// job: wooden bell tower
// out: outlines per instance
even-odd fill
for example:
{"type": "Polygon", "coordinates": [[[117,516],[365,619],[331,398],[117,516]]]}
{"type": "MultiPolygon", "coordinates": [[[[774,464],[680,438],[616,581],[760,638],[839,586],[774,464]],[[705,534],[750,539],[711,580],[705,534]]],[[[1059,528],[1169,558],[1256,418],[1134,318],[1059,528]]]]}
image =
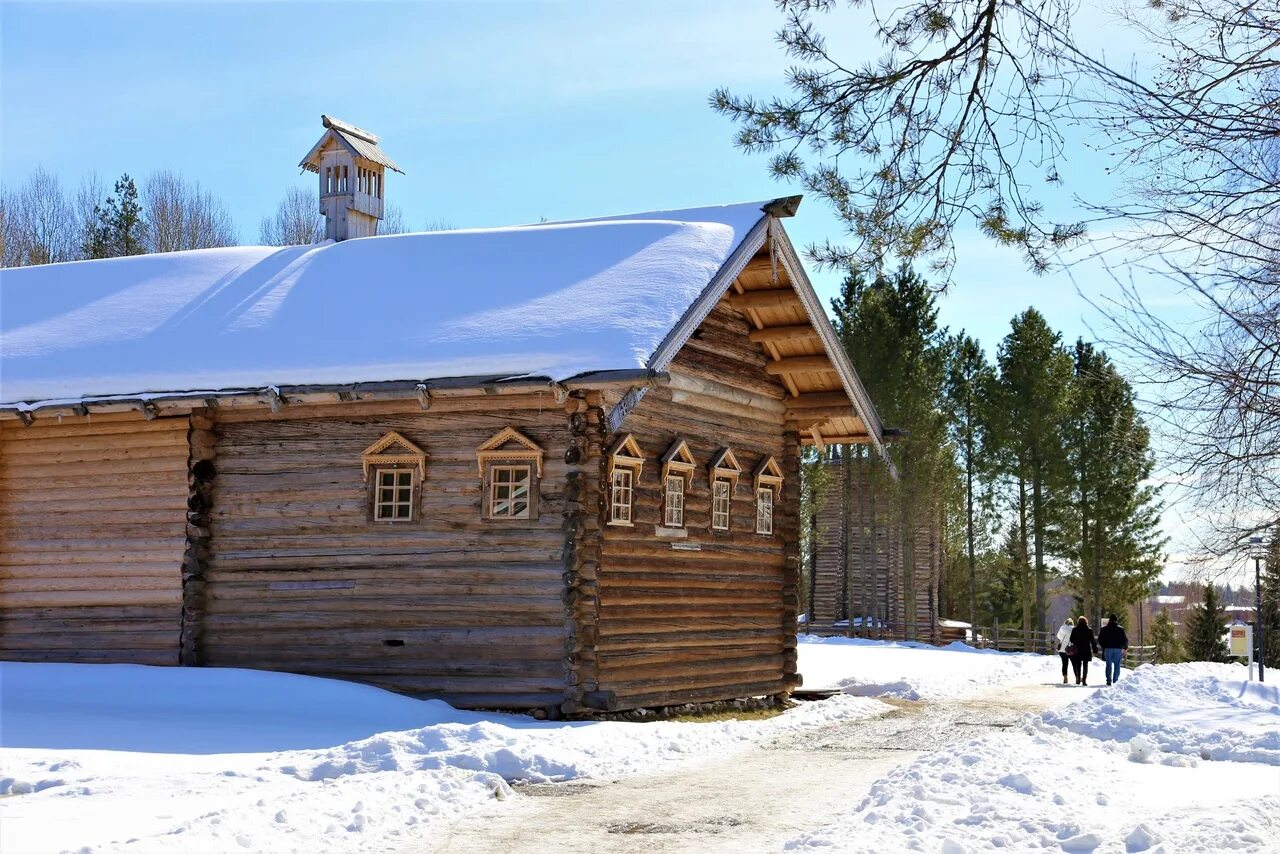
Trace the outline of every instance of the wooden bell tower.
{"type": "Polygon", "coordinates": [[[301,168],[319,175],[320,209],[326,220],[325,238],[337,241],[376,235],[383,215],[385,199],[385,169],[404,174],[403,170],[380,149],[378,137],[370,132],[325,115],[321,121],[327,130],[300,163],[301,168]]]}

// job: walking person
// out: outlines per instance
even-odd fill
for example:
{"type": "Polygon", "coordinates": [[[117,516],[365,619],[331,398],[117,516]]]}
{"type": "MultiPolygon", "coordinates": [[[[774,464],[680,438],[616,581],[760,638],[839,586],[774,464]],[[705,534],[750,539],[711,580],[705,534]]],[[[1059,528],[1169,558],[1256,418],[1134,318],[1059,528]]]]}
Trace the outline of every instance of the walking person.
{"type": "Polygon", "coordinates": [[[1074,625],[1072,619],[1068,616],[1056,634],[1057,650],[1061,660],[1063,684],[1068,684],[1068,665],[1071,659],[1070,644],[1070,638],[1074,625]]]}
{"type": "Polygon", "coordinates": [[[1085,616],[1080,616],[1070,634],[1070,645],[1073,649],[1072,656],[1072,663],[1077,685],[1087,685],[1088,668],[1093,656],[1100,654],[1093,630],[1091,629],[1085,616]]]}
{"type": "Polygon", "coordinates": [[[1108,622],[1098,633],[1098,643],[1102,650],[1105,663],[1106,682],[1108,686],[1118,681],[1124,653],[1129,646],[1126,631],[1118,624],[1117,617],[1114,613],[1109,615],[1108,622]]]}

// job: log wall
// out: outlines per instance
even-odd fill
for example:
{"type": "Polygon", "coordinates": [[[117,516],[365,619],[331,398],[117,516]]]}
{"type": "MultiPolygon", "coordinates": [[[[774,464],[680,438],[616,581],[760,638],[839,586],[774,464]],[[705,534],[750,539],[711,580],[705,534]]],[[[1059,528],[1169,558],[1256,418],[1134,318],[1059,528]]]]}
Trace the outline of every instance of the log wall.
{"type": "Polygon", "coordinates": [[[290,407],[275,416],[211,413],[215,440],[207,563],[203,570],[202,619],[196,647],[201,663],[289,671],[365,682],[409,694],[438,697],[461,706],[534,707],[560,705],[565,695],[566,608],[564,598],[567,451],[572,439],[569,416],[549,393],[448,399],[436,402],[425,413],[414,403],[362,417],[359,403],[330,408],[311,417],[305,407],[290,407]],[[536,520],[483,520],[481,514],[481,483],[474,449],[507,425],[521,431],[546,451],[536,520]],[[361,469],[361,451],[393,429],[429,454],[417,522],[379,523],[368,521],[368,490],[361,469]]]}
{"type": "MultiPolygon", "coordinates": [[[[781,415],[721,399],[677,397],[672,388],[651,388],[606,444],[622,433],[633,433],[647,461],[636,486],[632,528],[606,525],[605,495],[600,497],[599,514],[604,533],[599,572],[598,645],[598,685],[613,708],[632,708],[786,693],[795,686],[795,611],[799,445],[795,436],[785,434],[781,415]],[[660,457],[678,436],[687,440],[698,466],[687,494],[685,537],[660,536],[662,505],[660,457]],[[732,502],[730,532],[711,531],[708,462],[719,449],[731,446],[744,470],[732,502]],[[766,454],[776,456],[786,478],[782,498],[775,504],[774,535],[756,535],[751,471],[766,454]]],[[[747,337],[748,326],[741,316],[720,304],[668,368],[672,376],[709,381],[779,401],[786,392],[764,369],[767,357],[747,337]]],[[[604,483],[605,462],[602,458],[599,476],[604,483]]]]}
{"type": "Polygon", "coordinates": [[[0,424],[0,659],[31,661],[115,662],[166,665],[178,664],[186,510],[189,494],[187,417],[146,420],[139,414],[68,418],[25,426],[13,421],[0,424]]]}

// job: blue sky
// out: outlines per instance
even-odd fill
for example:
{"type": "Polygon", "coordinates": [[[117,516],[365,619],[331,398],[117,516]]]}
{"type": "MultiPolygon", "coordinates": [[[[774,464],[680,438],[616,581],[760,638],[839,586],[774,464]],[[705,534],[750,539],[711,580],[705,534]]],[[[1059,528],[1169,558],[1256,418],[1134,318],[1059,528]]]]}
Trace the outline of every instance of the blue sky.
{"type": "MultiPolygon", "coordinates": [[[[797,191],[768,178],[763,158],[745,156],[731,146],[733,126],[706,105],[716,86],[760,96],[779,91],[787,59],[773,39],[781,19],[770,0],[619,3],[518,2],[310,3],[143,2],[127,3],[4,2],[0,8],[0,178],[13,185],[39,164],[74,186],[87,171],[106,179],[168,167],[200,182],[228,204],[244,242],[257,242],[258,224],[289,186],[313,183],[295,166],[322,132],[318,117],[326,112],[381,134],[384,148],[409,174],[389,176],[387,194],[414,228],[435,220],[466,228],[766,198],[797,191]]],[[[1069,340],[1106,334],[1106,325],[1077,291],[1095,298],[1114,292],[1114,284],[1097,263],[1035,277],[1015,254],[968,232],[960,233],[954,288],[941,304],[944,323],[971,331],[992,354],[1012,315],[1034,303],[1069,340]]],[[[1068,128],[1066,174],[1074,186],[1044,195],[1050,211],[1070,213],[1072,188],[1106,193],[1105,158],[1087,149],[1082,133],[1068,128]]],[[[840,236],[838,223],[819,199],[809,198],[788,228],[798,245],[840,236]]],[[[832,45],[852,61],[878,55],[880,49],[844,14],[825,27],[832,45]]],[[[1119,39],[1099,13],[1084,11],[1076,20],[1077,30],[1119,39]]],[[[813,271],[823,298],[834,295],[837,275],[813,271]]],[[[1181,296],[1153,284],[1168,312],[1180,311],[1181,296]]],[[[1128,55],[1128,45],[1103,44],[1111,56],[1128,55]]]]}

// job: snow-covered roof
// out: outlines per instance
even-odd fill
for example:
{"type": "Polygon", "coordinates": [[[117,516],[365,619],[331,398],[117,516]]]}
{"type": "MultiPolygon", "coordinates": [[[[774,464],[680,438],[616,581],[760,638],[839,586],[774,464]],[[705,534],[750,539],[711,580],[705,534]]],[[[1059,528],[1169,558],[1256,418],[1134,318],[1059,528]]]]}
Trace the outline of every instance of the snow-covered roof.
{"type": "Polygon", "coordinates": [[[1182,595],[1158,595],[1154,597],[1155,603],[1164,605],[1175,604],[1185,604],[1186,597],[1182,595]]]}
{"type": "Polygon", "coordinates": [[[726,286],[764,237],[763,202],[521,226],[374,237],[302,247],[235,247],[0,270],[0,405],[30,407],[57,401],[292,386],[472,378],[543,378],[557,382],[604,372],[659,370],[672,338],[705,291],[726,286]]]}

